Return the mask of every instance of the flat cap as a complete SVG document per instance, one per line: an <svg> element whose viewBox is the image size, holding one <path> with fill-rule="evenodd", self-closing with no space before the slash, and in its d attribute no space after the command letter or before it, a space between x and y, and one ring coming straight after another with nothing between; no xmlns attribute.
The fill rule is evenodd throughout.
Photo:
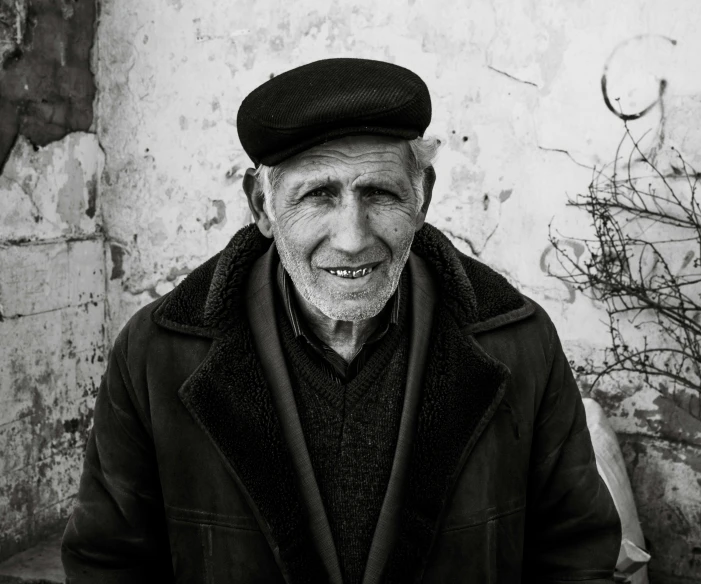
<svg viewBox="0 0 701 584"><path fill-rule="evenodd" d="M314 62L291 70L274 77L251 92L243 101L238 111L237 128L243 148L255 164L275 165L294 155L321 143L348 135L372 134L411 139L422 136L431 120L431 102L427 86L418 75L403 67L380 61L349 58L333 58Z"/></svg>

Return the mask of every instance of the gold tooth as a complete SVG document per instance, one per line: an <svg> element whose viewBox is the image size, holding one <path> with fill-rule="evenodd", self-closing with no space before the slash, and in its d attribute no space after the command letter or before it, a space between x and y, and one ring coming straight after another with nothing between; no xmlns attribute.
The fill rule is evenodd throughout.
<svg viewBox="0 0 701 584"><path fill-rule="evenodd" d="M370 273L373 270L370 268L364 268L357 270L330 270L328 271L334 275L342 277L346 277L355 278L360 276L364 276Z"/></svg>

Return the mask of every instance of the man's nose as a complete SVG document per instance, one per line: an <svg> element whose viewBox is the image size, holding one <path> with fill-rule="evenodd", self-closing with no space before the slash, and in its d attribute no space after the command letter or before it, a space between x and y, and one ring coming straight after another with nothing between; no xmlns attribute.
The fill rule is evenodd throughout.
<svg viewBox="0 0 701 584"><path fill-rule="evenodd" d="M357 197L347 197L335 210L331 228L331 243L335 250L351 255L360 253L372 245L372 240L369 211Z"/></svg>

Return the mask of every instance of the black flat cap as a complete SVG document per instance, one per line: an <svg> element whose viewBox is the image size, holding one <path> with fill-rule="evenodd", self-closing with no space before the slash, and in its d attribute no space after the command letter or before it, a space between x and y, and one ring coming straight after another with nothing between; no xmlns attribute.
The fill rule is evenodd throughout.
<svg viewBox="0 0 701 584"><path fill-rule="evenodd" d="M411 139L422 136L431 120L431 103L428 89L419 76L405 68L381 61L347 58L338 58L317 61L291 70L274 77L257 88L244 99L238 112L237 123L238 132L243 148L255 164L275 165L296 154L319 144L348 135L371 134Z"/></svg>

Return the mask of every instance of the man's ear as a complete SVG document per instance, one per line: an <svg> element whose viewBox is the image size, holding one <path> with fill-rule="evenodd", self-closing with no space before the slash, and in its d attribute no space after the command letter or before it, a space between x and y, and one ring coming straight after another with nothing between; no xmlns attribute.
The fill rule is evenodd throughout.
<svg viewBox="0 0 701 584"><path fill-rule="evenodd" d="M431 201L433 188L436 180L436 174L433 166L431 165L424 169L423 182L423 189L424 197L421 209L417 217L417 225L416 229L417 231L423 226L429 206Z"/></svg>
<svg viewBox="0 0 701 584"><path fill-rule="evenodd" d="M265 199L263 191L258 180L255 175L255 169L248 167L243 178L243 188L247 197L249 208L253 216L254 221L263 235L269 238L273 238L272 224L265 208Z"/></svg>

